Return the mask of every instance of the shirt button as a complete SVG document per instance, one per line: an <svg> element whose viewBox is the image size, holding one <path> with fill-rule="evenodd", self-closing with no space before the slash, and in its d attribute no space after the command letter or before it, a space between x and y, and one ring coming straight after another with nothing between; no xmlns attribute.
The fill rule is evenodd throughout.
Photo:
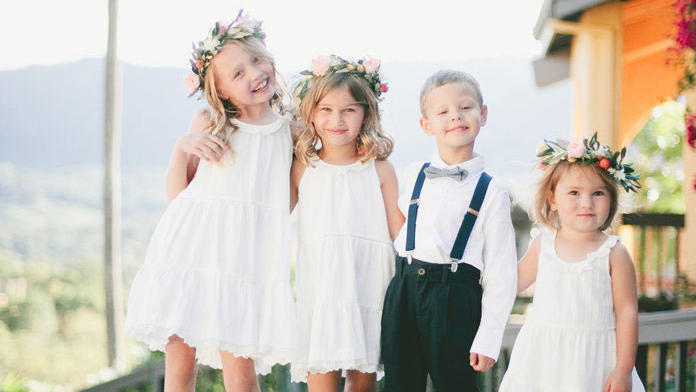
<svg viewBox="0 0 696 392"><path fill-rule="evenodd" d="M418 271L418 275L425 275L426 272L424 268L419 268Z"/></svg>

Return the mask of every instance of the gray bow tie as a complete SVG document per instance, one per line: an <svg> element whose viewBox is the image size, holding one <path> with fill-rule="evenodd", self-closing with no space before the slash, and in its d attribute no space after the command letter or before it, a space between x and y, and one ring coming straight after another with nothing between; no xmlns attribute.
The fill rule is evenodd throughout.
<svg viewBox="0 0 696 392"><path fill-rule="evenodd" d="M448 177L453 179L457 181L462 181L467 177L468 173L467 171L459 167L455 167L450 169L445 168L443 169L435 167L430 166L424 169L425 176L430 179L442 177Z"/></svg>

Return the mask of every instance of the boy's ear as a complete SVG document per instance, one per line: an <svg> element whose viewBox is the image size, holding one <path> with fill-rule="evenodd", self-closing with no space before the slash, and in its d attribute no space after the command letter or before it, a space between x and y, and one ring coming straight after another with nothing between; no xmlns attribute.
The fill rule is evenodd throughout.
<svg viewBox="0 0 696 392"><path fill-rule="evenodd" d="M483 126L486 124L488 111L487 105L484 104L481 109L481 124L479 125Z"/></svg>
<svg viewBox="0 0 696 392"><path fill-rule="evenodd" d="M428 136L432 136L433 134L431 130L430 131L429 120L425 117L421 117L420 121L420 125L423 130Z"/></svg>

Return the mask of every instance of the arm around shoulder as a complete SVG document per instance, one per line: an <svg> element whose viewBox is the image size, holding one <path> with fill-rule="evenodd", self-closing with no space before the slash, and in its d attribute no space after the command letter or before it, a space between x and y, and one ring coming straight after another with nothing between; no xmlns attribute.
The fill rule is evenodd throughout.
<svg viewBox="0 0 696 392"><path fill-rule="evenodd" d="M189 126L189 130L187 134L177 139L167 172L166 177L166 190L168 202L171 202L182 190L186 188L194 176L199 162L199 156L193 151L196 142L201 143L201 132L211 126L208 109L200 109L194 115Z"/></svg>
<svg viewBox="0 0 696 392"><path fill-rule="evenodd" d="M376 160L375 163L376 170L380 181L380 185L383 199L385 205L385 209L390 236L393 241L396 238L405 220L404 216L399 209L398 204L399 189L397 176L393 166L388 160Z"/></svg>

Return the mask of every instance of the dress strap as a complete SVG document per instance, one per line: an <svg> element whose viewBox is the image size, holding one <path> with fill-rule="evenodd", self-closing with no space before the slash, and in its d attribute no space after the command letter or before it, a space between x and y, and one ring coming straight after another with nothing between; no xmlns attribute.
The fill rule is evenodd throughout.
<svg viewBox="0 0 696 392"><path fill-rule="evenodd" d="M608 237L600 247L595 251L593 253L594 256L607 255L611 252L611 250L619 241L620 237L618 236L612 235L608 235Z"/></svg>

